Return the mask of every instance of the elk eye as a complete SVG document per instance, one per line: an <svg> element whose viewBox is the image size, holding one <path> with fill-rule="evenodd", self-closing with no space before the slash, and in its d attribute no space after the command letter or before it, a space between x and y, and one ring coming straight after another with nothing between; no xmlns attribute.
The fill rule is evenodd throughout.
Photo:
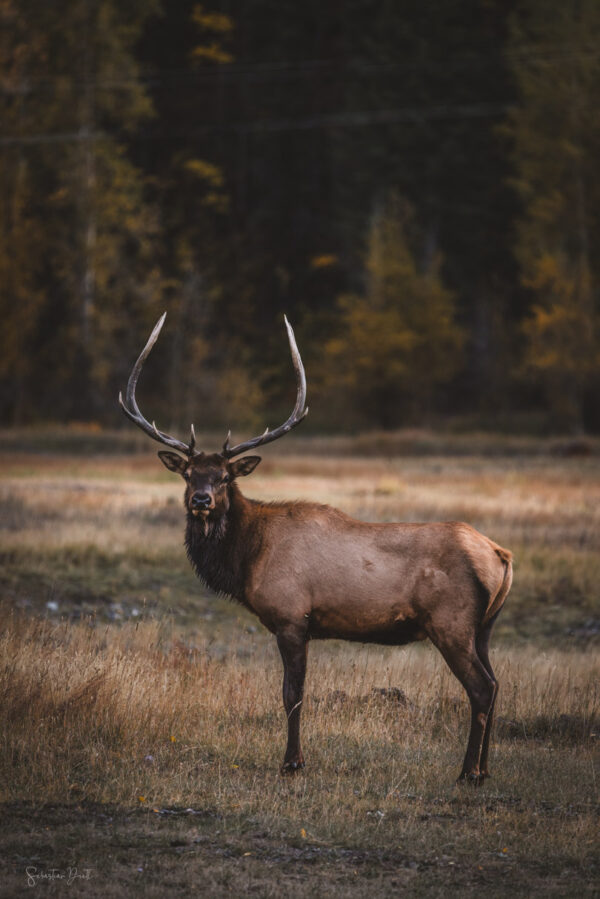
<svg viewBox="0 0 600 899"><path fill-rule="evenodd" d="M222 479L222 484L226 484L230 481L230 477L229 474L225 474Z"/></svg>
<svg viewBox="0 0 600 899"><path fill-rule="evenodd" d="M183 473L183 476L186 482L189 482L190 480L190 475L187 471Z"/></svg>

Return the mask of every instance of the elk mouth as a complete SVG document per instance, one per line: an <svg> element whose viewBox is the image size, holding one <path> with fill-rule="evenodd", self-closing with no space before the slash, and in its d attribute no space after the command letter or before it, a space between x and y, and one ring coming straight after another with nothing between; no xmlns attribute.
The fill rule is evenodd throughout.
<svg viewBox="0 0 600 899"><path fill-rule="evenodd" d="M204 518L207 518L212 510L211 508L206 508L204 509L191 509L191 514L196 518L200 516Z"/></svg>

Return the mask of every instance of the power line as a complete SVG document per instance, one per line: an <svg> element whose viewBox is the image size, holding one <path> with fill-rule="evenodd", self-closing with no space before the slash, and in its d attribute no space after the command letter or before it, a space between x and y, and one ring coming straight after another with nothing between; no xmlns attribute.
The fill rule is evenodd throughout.
<svg viewBox="0 0 600 899"><path fill-rule="evenodd" d="M230 132L242 134L285 132L323 128L338 128L407 123L417 124L427 121L457 120L496 117L506 114L510 107L509 103L481 103L457 106L411 107L396 109L362 111L327 114L295 119L270 119L224 124L215 123L184 130L172 130L167 134L135 134L127 137L128 141L169 141L221 132ZM34 145L47 143L101 141L117 139L103 132L81 131L25 135L11 135L0 138L0 146Z"/></svg>
<svg viewBox="0 0 600 899"><path fill-rule="evenodd" d="M349 113L319 115L302 119L269 120L244 126L246 132L303 130L314 128L360 127L369 125L427 121L448 119L453 120L494 116L506 113L508 104L488 103L454 106L418 107Z"/></svg>
<svg viewBox="0 0 600 899"><path fill-rule="evenodd" d="M430 58L413 62L374 62L361 59L345 60L337 58L291 62L253 63L232 63L198 67L192 71L188 69L150 69L130 77L125 76L108 79L88 79L84 84L97 90L113 90L134 89L144 86L157 86L183 82L195 82L207 80L236 81L286 80L290 77L298 77L310 73L336 69L341 73L370 74L417 71L437 65L445 72L477 62L487 66L491 60L489 54L484 54L479 47L477 52L453 54L451 50L441 59ZM583 59L592 60L600 58L600 48L585 49L577 48L544 49L538 45L523 45L519 47L503 50L502 58L522 58L529 62L561 63L573 59ZM38 77L26 77L18 86L1 88L2 93L9 94L36 93L41 89L63 83L65 78L74 78L76 73L68 72Z"/></svg>

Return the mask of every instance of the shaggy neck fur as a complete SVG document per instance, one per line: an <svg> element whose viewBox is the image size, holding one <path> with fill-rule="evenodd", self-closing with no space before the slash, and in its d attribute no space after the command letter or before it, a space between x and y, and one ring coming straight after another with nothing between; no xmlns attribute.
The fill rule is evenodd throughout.
<svg viewBox="0 0 600 899"><path fill-rule="evenodd" d="M188 557L197 574L207 586L216 592L228 595L247 605L244 588L245 576L248 564L255 555L260 544L260 536L256 527L251 527L251 510L256 503L246 500L240 492L237 486L234 482L229 488L229 509L219 517L210 516L206 519L196 518L188 510L185 544Z"/></svg>

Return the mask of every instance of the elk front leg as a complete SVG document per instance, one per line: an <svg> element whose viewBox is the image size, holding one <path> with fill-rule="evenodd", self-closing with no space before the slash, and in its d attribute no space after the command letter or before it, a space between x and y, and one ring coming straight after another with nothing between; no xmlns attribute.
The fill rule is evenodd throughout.
<svg viewBox="0 0 600 899"><path fill-rule="evenodd" d="M283 662L284 669L283 690L283 701L287 717L288 735L287 746L281 770L282 774L293 773L305 765L300 743L300 722L307 657L307 642L304 634L284 632L277 635L277 641Z"/></svg>

